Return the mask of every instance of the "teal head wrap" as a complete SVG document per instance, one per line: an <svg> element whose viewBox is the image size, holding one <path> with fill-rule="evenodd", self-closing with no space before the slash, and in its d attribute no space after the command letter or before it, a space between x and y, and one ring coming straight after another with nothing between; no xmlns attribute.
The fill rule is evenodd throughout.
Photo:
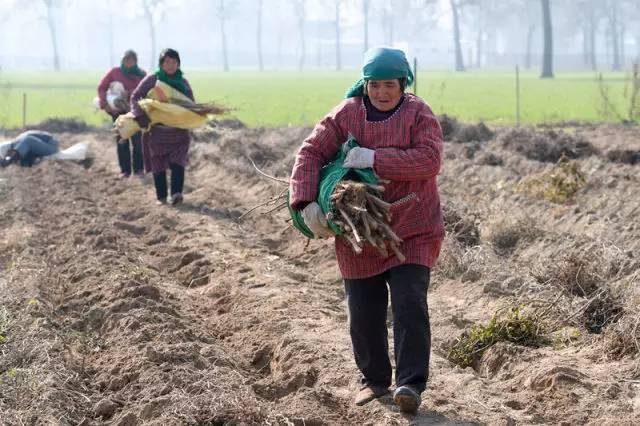
<svg viewBox="0 0 640 426"><path fill-rule="evenodd" d="M403 51L402 50L385 47L376 47L368 50L364 55L364 63L362 69L362 78L355 82L353 86L348 90L345 98L355 97L364 95L364 86L367 80L387 80L403 78L407 78L407 87L413 83L414 75Z"/></svg>

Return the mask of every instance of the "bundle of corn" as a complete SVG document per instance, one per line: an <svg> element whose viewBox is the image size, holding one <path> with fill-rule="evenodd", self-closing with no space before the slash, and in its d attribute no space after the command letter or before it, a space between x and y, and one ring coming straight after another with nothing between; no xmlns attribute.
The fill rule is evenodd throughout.
<svg viewBox="0 0 640 426"><path fill-rule="evenodd" d="M328 214L328 219L332 221L342 232L341 236L350 243L356 253L361 253L363 245L367 242L376 248L381 255L385 257L389 256L388 249L389 247L402 262L406 259L397 246L403 242L393 231L390 226L391 216L389 210L392 205L382 200L381 194L384 190L384 186L348 180L344 180L337 184L331 198L333 205L333 212Z"/></svg>

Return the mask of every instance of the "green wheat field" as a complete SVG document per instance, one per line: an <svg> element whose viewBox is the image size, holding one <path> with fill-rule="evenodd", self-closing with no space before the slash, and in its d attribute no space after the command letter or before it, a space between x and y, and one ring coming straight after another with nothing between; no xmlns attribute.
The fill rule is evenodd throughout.
<svg viewBox="0 0 640 426"><path fill-rule="evenodd" d="M358 76L358 71L308 71L304 72L284 71L255 72L245 71L227 72L184 69L185 75L192 85L197 101L214 101L233 109L230 114L252 127L264 126L268 127L312 125L341 100L346 90ZM49 117L78 118L92 125L108 126L110 121L104 113L95 110L92 103L101 72L14 72L0 74L0 127L9 128L21 127L23 123L23 98L26 94L26 124L35 124ZM625 73L605 73L603 77L604 85L599 84L595 73L557 73L555 79L541 80L535 72L523 72L520 80L521 106L520 115L522 123L552 123L570 121L603 122L618 119L604 110L601 89L607 87L609 100L624 115L629 78ZM421 72L418 77L417 93L430 104L435 113L452 115L466 122L483 121L494 124L512 124L516 122L516 92L515 73L481 71L473 71L464 73L444 72Z"/></svg>

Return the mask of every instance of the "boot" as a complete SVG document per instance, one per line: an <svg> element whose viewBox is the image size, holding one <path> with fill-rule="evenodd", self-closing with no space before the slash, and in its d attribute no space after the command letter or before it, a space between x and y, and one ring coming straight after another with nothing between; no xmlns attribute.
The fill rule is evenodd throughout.
<svg viewBox="0 0 640 426"><path fill-rule="evenodd" d="M370 385L362 388L356 395L354 401L356 405L361 406L388 393L389 389L383 386L376 386Z"/></svg>

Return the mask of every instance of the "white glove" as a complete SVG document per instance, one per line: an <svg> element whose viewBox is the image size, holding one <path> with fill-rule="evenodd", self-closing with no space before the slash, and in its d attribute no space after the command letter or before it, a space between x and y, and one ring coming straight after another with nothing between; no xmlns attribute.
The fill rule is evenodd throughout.
<svg viewBox="0 0 640 426"><path fill-rule="evenodd" d="M306 226L311 230L316 238L328 238L336 235L329 227L325 216L321 208L317 202L312 202L305 207L301 212L302 217Z"/></svg>
<svg viewBox="0 0 640 426"><path fill-rule="evenodd" d="M358 147L354 147L348 152L343 165L344 168L354 168L359 169L368 168L372 168L374 164L375 151L367 148Z"/></svg>

